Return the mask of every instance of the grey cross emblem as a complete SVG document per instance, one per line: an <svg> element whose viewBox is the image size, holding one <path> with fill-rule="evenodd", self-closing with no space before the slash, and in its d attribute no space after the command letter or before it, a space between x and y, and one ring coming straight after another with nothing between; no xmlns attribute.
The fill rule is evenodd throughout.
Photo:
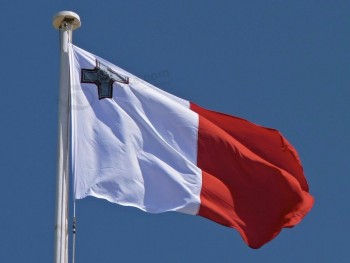
<svg viewBox="0 0 350 263"><path fill-rule="evenodd" d="M91 83L95 84L98 88L98 94L100 100L106 98L113 98L113 83L116 82L127 84L129 83L129 78L121 75L102 63L96 59L96 67L93 69L82 69L81 76L81 83Z"/></svg>

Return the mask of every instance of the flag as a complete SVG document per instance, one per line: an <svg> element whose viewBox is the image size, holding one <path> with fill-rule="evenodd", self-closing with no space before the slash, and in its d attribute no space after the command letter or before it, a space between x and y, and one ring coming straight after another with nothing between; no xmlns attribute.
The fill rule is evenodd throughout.
<svg viewBox="0 0 350 263"><path fill-rule="evenodd" d="M241 118L205 109L193 103L170 94L154 86L101 58L75 46L70 44L71 115L72 131L72 159L75 199L81 199L87 196L102 198L114 203L126 206L132 206L151 213L174 211L201 216L220 224L237 230L248 245L253 248L258 248L275 237L283 228L292 227L300 222L313 205L313 198L308 192L308 186L298 154L291 144L276 130L259 126Z"/></svg>

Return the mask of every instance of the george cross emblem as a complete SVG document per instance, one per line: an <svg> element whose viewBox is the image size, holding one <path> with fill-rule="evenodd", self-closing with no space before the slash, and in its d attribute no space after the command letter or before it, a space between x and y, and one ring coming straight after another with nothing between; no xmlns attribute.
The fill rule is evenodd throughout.
<svg viewBox="0 0 350 263"><path fill-rule="evenodd" d="M81 76L81 83L91 83L95 84L98 88L98 94L100 100L106 98L112 98L113 94L113 83L116 82L127 84L129 83L129 78L121 75L102 63L96 59L96 67L93 69L82 69Z"/></svg>

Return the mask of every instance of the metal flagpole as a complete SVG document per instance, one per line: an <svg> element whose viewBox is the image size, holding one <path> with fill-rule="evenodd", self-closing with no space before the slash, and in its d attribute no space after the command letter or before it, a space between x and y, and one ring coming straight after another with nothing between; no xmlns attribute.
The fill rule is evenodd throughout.
<svg viewBox="0 0 350 263"><path fill-rule="evenodd" d="M63 11L56 14L53 19L53 26L60 31L60 83L59 94L58 117L57 167L56 206L55 239L55 263L68 263L68 207L69 179L68 165L69 163L69 142L70 102L69 95L70 97L69 87L70 83L68 43L72 43L72 31L81 25L79 16L76 13L68 11Z"/></svg>

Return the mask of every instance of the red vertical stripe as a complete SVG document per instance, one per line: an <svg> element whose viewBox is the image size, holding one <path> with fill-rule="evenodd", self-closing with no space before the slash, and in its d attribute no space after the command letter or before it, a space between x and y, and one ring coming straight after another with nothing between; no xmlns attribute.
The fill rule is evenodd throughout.
<svg viewBox="0 0 350 263"><path fill-rule="evenodd" d="M302 167L296 151L278 131L258 126L242 119L204 109L192 103L190 108L199 115L198 148L198 165L202 170L203 178L201 196L201 206L198 214L223 225L237 229L247 244L253 248L258 248L275 237L283 227L292 227L300 221L313 206L313 198L308 193L308 186L304 176Z"/></svg>

